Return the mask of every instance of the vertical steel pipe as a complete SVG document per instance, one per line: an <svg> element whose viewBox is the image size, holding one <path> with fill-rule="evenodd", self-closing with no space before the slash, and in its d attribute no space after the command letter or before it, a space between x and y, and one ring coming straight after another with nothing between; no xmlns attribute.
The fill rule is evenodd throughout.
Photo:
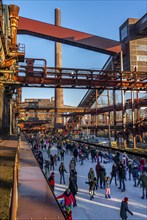
<svg viewBox="0 0 147 220"><path fill-rule="evenodd" d="M9 5L9 15L10 19L11 35L11 43L12 45L16 45L17 43L17 35L18 21L19 7L15 5L11 4L13 5Z"/></svg>

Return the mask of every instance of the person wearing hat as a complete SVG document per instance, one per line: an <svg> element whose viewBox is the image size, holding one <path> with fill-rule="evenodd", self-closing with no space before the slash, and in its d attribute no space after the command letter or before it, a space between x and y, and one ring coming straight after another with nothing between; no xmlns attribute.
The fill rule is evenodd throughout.
<svg viewBox="0 0 147 220"><path fill-rule="evenodd" d="M134 214L129 210L128 205L128 197L125 197L123 201L121 203L120 212L120 216L122 220L127 220L128 216L127 217L127 212L128 212L132 215Z"/></svg>

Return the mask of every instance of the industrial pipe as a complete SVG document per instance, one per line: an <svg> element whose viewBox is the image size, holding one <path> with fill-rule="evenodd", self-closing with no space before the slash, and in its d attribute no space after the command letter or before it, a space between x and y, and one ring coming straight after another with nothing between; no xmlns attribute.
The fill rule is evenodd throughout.
<svg viewBox="0 0 147 220"><path fill-rule="evenodd" d="M10 22L11 34L12 40L11 38L11 43L12 45L16 45L17 43L17 35L18 21L19 7L15 5L9 5L9 12Z"/></svg>

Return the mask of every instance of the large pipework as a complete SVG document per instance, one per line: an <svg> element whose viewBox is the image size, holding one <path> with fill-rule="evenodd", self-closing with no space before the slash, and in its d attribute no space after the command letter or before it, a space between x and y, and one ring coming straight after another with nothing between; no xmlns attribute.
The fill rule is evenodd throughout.
<svg viewBox="0 0 147 220"><path fill-rule="evenodd" d="M17 43L17 35L18 21L19 15L18 17L19 11L19 7L15 5L9 5L9 16L10 20L11 36L11 44L15 46Z"/></svg>

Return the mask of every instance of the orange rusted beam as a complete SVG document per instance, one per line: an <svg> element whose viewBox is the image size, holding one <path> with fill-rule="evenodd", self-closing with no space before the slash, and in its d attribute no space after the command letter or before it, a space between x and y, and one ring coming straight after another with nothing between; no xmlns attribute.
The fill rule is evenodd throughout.
<svg viewBox="0 0 147 220"><path fill-rule="evenodd" d="M98 52L110 55L114 55L118 53L123 50L124 53L125 51L125 44L121 43L117 41L101 37L86 33L66 28L59 26L54 25L39 21L23 17L19 17L18 34L26 34L45 39L70 45Z"/></svg>
<svg viewBox="0 0 147 220"><path fill-rule="evenodd" d="M17 81L23 84L22 86L26 87L29 83L30 84L48 85L48 87L53 88L59 87L60 88L96 88L111 89L115 87L118 90L122 88L125 89L133 89L131 90L138 89L147 89L147 85L146 82L142 82L138 81L137 82L124 80L125 81L107 80L104 79L102 80L96 79L98 80L80 79L76 79L62 78L60 79L56 78L44 79L40 77L33 77L27 76L28 77L21 76L19 76L15 78L16 80Z"/></svg>

